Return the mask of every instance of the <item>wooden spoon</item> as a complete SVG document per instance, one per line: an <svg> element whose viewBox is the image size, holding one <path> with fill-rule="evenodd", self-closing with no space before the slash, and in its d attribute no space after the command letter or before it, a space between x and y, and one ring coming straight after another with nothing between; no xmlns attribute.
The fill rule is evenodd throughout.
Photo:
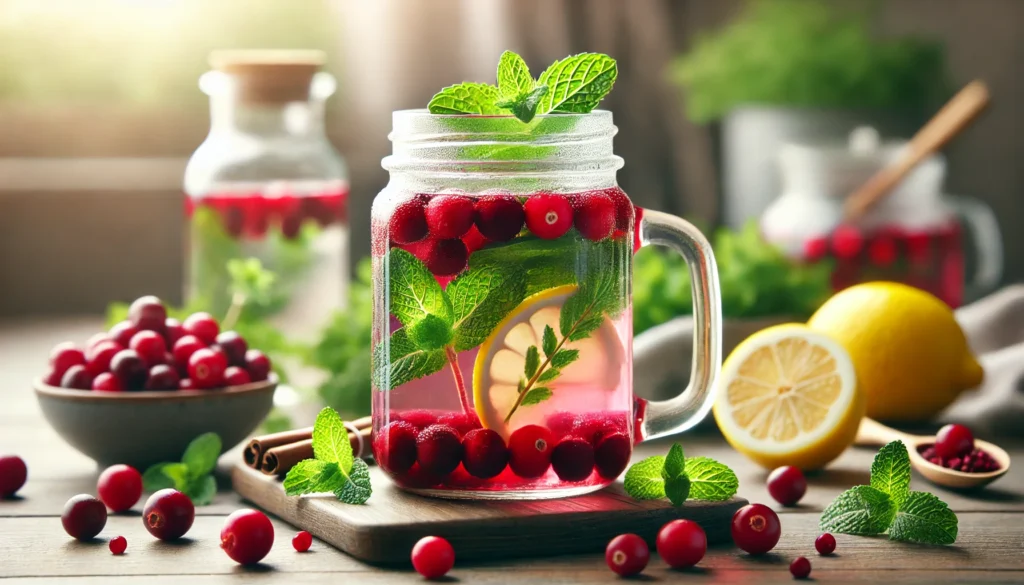
<svg viewBox="0 0 1024 585"><path fill-rule="evenodd" d="M908 434L886 426L871 419L865 417L861 422L855 442L858 445L880 446L896 440L901 440L908 448L911 465L927 479L938 485L959 489L965 489L982 487L1004 475L1010 467L1010 458L1006 451L994 444L976 439L975 446L989 454L1000 466L998 471L979 473L970 473L948 469L932 463L924 458L918 451L919 446L932 444L935 440L935 436L921 436Z"/></svg>

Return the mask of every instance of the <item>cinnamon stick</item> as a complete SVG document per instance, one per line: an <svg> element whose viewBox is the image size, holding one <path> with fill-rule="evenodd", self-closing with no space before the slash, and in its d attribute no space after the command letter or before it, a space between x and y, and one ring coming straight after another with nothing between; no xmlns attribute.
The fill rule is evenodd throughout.
<svg viewBox="0 0 1024 585"><path fill-rule="evenodd" d="M312 438L313 427L280 432L253 438L245 448L243 455L246 465L255 469L260 469L265 453L272 448L308 440Z"/></svg>
<svg viewBox="0 0 1024 585"><path fill-rule="evenodd" d="M260 468L262 472L268 475L280 475L286 473L302 460L314 458L312 438L300 442L274 447L265 452ZM349 439L353 452L356 457L368 456L370 451L370 443L371 427L359 429L359 434L349 433Z"/></svg>

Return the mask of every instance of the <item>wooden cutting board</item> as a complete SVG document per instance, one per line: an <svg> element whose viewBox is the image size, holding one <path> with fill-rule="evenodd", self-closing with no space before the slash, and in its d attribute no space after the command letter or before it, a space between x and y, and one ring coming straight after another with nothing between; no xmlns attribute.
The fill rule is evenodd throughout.
<svg viewBox="0 0 1024 585"><path fill-rule="evenodd" d="M460 560L526 557L603 551L609 540L619 534L630 532L642 535L652 546L658 529L671 519L686 518L698 522L706 531L709 543L725 542L730 539L730 521L735 511L748 502L738 497L724 502L689 501L682 508L674 508L666 501L636 501L624 493L621 481L595 493L572 498L534 501L471 501L428 498L405 492L397 488L378 467L370 467L374 493L366 505L347 505L329 495L296 497L285 496L281 481L239 464L232 472L234 488L242 497L270 513L361 560L377 564L408 564L411 549L417 540L428 535L442 536L451 542Z"/></svg>

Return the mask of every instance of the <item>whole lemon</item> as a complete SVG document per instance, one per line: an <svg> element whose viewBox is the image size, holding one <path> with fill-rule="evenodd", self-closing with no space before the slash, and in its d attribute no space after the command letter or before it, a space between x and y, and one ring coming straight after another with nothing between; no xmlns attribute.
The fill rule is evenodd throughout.
<svg viewBox="0 0 1024 585"><path fill-rule="evenodd" d="M835 294L808 320L808 326L832 337L846 349L854 364L860 386L867 398L867 416L881 420L904 421L923 421L931 418L947 406L964 390L978 386L983 378L983 369L969 350L965 337L949 307L931 294L903 284L884 282L872 282L854 286Z"/></svg>

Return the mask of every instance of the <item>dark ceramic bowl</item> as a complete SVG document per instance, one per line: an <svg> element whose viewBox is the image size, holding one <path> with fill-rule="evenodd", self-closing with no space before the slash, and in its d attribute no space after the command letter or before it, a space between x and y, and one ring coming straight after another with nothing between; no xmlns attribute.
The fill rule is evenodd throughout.
<svg viewBox="0 0 1024 585"><path fill-rule="evenodd" d="M221 437L224 452L234 447L253 432L271 410L278 378L272 375L269 380L217 390L109 392L86 391L48 386L38 379L34 382L35 393L45 418L66 442L104 467L112 464L125 463L142 470L155 463L179 460L190 441L204 432L215 432Z"/></svg>

